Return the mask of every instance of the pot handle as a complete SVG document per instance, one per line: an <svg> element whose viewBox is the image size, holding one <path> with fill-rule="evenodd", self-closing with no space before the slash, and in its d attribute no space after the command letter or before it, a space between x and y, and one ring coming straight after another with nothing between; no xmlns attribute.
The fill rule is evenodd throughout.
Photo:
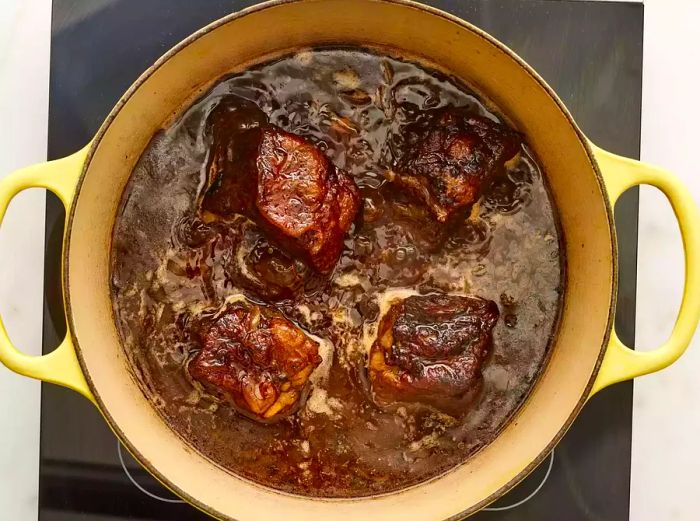
<svg viewBox="0 0 700 521"><path fill-rule="evenodd" d="M65 386L78 392L94 402L94 399L87 384L76 355L70 334L67 335L57 348L50 353L42 356L32 356L24 354L15 347L10 340L0 316L0 361L11 370L22 375ZM90 145L79 151L61 159L31 166L15 171L0 180L0 225L8 206L13 197L23 190L30 188L46 188L58 196L68 212L74 196L76 185L86 159Z"/></svg>
<svg viewBox="0 0 700 521"><path fill-rule="evenodd" d="M677 360L688 347L700 318L700 215L690 193L676 176L660 168L610 153L590 144L601 171L611 204L615 202L624 191L635 185L646 184L656 187L663 192L670 202L678 222L682 238L685 257L685 280L683 296L679 312L672 333L666 342L657 349L647 352L636 351L624 346L613 329L608 346L597 377L592 389L591 395L612 384L663 369Z"/></svg>

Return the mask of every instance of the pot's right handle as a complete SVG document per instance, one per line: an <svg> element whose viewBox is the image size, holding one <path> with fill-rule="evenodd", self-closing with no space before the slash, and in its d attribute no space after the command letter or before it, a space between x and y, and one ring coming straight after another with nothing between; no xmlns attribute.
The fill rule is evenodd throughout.
<svg viewBox="0 0 700 521"><path fill-rule="evenodd" d="M69 333L55 350L43 356L32 356L24 354L13 345L0 318L0 362L13 371L22 375L65 386L78 392L94 402L94 400L77 359L71 337ZM89 145L76 153L61 159L27 167L12 173L0 180L0 224L1 224L8 206L13 197L23 190L36 187L45 188L57 195L68 212L74 195L76 184L81 172L89 149Z"/></svg>
<svg viewBox="0 0 700 521"><path fill-rule="evenodd" d="M689 345L700 318L700 215L691 195L680 180L674 175L662 169L610 153L590 144L601 170L611 204L615 202L624 191L636 185L647 184L656 187L666 195L672 207L679 224L685 255L685 280L683 296L676 323L668 340L657 349L647 352L635 351L625 346L619 339L613 330L600 370L592 388L591 395L612 384L663 369L678 359Z"/></svg>

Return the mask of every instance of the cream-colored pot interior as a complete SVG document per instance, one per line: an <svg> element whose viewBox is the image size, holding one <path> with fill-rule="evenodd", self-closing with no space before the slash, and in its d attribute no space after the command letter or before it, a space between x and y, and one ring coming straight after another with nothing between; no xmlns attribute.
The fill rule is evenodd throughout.
<svg viewBox="0 0 700 521"><path fill-rule="evenodd" d="M65 284L70 326L84 373L107 420L141 462L173 490L213 516L245 520L361 519L373 516L384 521L414 519L445 519L473 512L522 479L559 439L584 403L608 338L615 281L615 250L609 205L584 139L555 97L531 70L481 32L439 12L408 4L362 0L314 0L305 2L272 4L223 20L197 34L160 60L123 98L101 130L79 186L67 238ZM546 172L560 215L566 245L567 273L565 301L560 329L548 366L526 403L500 436L466 463L439 478L398 493L356 500L317 500L278 493L232 475L194 451L166 425L144 397L129 370L113 320L109 280L110 237L120 197L134 165L153 134L169 122L218 78L269 56L306 47L330 44L370 45L393 49L392 53L425 59L461 78L493 102L523 132Z"/></svg>

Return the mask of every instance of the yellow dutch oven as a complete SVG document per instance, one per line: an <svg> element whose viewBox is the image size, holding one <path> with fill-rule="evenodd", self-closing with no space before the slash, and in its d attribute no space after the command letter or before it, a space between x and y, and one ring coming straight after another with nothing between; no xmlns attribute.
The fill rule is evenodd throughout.
<svg viewBox="0 0 700 521"><path fill-rule="evenodd" d="M608 385L662 369L676 360L688 346L700 316L700 220L696 206L677 178L664 170L605 152L586 139L554 92L521 58L484 32L449 14L408 1L350 0L310 0L266 3L219 20L189 37L156 62L123 96L89 145L71 156L18 171L0 182L0 218L14 194L29 187L44 187L59 196L67 210L63 255L63 293L69 333L57 349L46 356L30 357L16 350L0 326L0 360L14 372L72 388L93 402L131 453L168 488L207 514L224 519L257 520L361 519L371 515L384 521L412 519L456 519L478 511L514 486L542 461L567 430L589 397ZM561 219L567 263L566 286L560 327L548 364L523 406L492 443L449 473L403 491L370 498L323 500L280 493L235 476L197 452L167 426L139 389L122 350L112 313L109 270L111 232L121 195L134 166L151 137L221 77L256 62L306 47L338 44L383 47L408 58L428 60L471 85L479 93L493 102L525 135L546 174ZM635 352L621 343L613 330L617 277L616 237L612 206L623 191L640 183L656 186L668 197L680 225L685 251L685 291L677 321L669 341L652 352Z"/></svg>

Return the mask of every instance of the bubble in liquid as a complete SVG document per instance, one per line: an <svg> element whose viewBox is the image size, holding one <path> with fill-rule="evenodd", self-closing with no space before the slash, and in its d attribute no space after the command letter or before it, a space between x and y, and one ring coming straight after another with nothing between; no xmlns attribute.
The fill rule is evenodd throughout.
<svg viewBox="0 0 700 521"><path fill-rule="evenodd" d="M479 277L484 275L487 271L487 268L485 264L479 263L472 268L472 274Z"/></svg>

